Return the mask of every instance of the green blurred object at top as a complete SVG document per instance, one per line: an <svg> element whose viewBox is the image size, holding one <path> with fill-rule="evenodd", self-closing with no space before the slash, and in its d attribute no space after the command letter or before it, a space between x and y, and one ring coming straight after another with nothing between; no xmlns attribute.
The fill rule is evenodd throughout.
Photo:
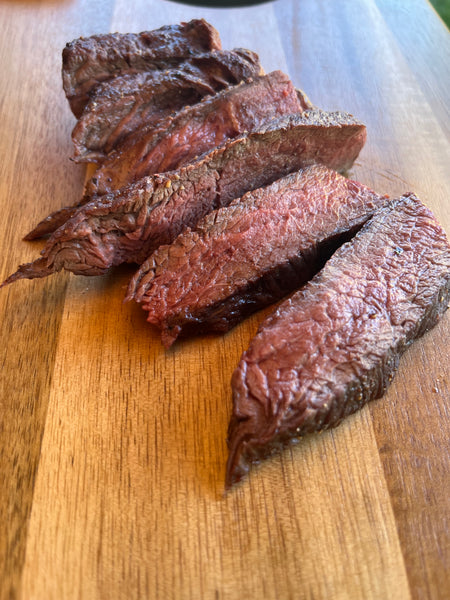
<svg viewBox="0 0 450 600"><path fill-rule="evenodd" d="M432 5L438 13L441 18L449 29L450 27L450 0L430 0Z"/></svg>

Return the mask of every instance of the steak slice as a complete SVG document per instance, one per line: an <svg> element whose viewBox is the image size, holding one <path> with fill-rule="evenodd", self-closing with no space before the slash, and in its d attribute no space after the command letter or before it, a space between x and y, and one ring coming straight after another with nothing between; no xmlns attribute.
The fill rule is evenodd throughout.
<svg viewBox="0 0 450 600"><path fill-rule="evenodd" d="M217 30L203 19L194 19L187 23L167 25L155 30L138 33L115 33L96 35L86 38L79 38L67 44L63 51L62 58L63 62L62 71L63 87L73 113L78 119L89 99L89 93L99 83L124 73L156 69L160 70L177 64L193 54L222 49Z"/></svg>
<svg viewBox="0 0 450 600"><path fill-rule="evenodd" d="M381 397L392 379L402 354L413 341L434 326L447 308L450 296L450 247L444 232L431 213L414 195L410 194L394 201L378 211L353 239L338 249L319 274L283 304L263 322L232 376L233 408L228 437L229 451L225 486L229 487L247 473L251 463L264 457L294 438L338 425L343 418L359 409L368 401Z"/></svg>
<svg viewBox="0 0 450 600"><path fill-rule="evenodd" d="M163 343L168 348L179 335L206 333L213 331L225 332L249 314L280 299L302 285L316 273L335 249L355 234L377 209L387 203L387 197L378 195L362 184L347 179L325 166L311 166L276 181L269 186L252 191L225 207L210 213L193 228L181 233L172 244L160 246L143 264L130 283L127 298L139 301L148 313L148 321L161 329Z"/></svg>
<svg viewBox="0 0 450 600"><path fill-rule="evenodd" d="M209 96L193 106L189 106L161 122L157 129L142 133L138 132L130 136L116 150L112 152L87 183L84 196L78 205L58 210L42 221L24 238L30 240L52 232L76 212L77 208L95 197L115 191L146 176L175 169L190 162L205 152L218 146L227 139L257 128L270 119L303 110L298 94L288 76L280 71L276 71L226 89L213 96Z"/></svg>
<svg viewBox="0 0 450 600"><path fill-rule="evenodd" d="M137 132L129 137L115 151L111 152L103 163L96 171L86 187L86 195L90 196L107 194L154 173L162 173L177 168L190 162L198 156L220 145L227 139L259 127L271 119L302 111L297 92L288 76L280 71L270 73L230 87L193 105L185 108L161 122L156 130L152 128Z"/></svg>
<svg viewBox="0 0 450 600"><path fill-rule="evenodd" d="M44 277L63 268L78 274L97 275L106 272L110 267L126 262L142 264L159 245L170 243L187 226L191 227L212 210L226 205L246 192L268 184L289 173L316 162L320 162L336 170L347 170L356 158L366 139L366 127L346 113L324 113L320 111L308 111L301 114L288 115L246 135L230 140L193 163L174 171L145 178L118 191L95 200L78 209L74 216L56 231L49 239L38 260L22 266L3 283L10 283L22 278Z"/></svg>
<svg viewBox="0 0 450 600"><path fill-rule="evenodd" d="M74 158L75 162L99 162L132 132L144 128L148 131L164 118L188 105L197 104L205 95L212 95L230 85L236 84L243 80L262 74L261 66L257 55L249 50L237 49L233 51L214 51L189 58L175 68L159 71L128 73L97 85L72 133L72 137L75 149Z"/></svg>

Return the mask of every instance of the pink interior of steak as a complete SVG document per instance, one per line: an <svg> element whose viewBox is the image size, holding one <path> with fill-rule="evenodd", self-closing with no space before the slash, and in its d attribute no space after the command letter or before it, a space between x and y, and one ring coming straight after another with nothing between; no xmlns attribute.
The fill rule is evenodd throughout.
<svg viewBox="0 0 450 600"><path fill-rule="evenodd" d="M129 183L140 179L153 173L160 173L178 168L229 139L258 127L264 122L283 115L302 111L296 91L288 76L278 70L267 75L258 77L251 81L234 86L181 111L174 116L159 124L158 128L142 134L138 133L130 137L113 152L109 156L96 172L86 188L87 195L101 195L119 189Z"/></svg>
<svg viewBox="0 0 450 600"><path fill-rule="evenodd" d="M158 248L141 267L131 282L128 295L143 303L143 308L148 311L148 320L162 328L174 342L174 327L179 334L185 328L191 333L217 330L224 331L250 312L277 300L300 285L317 271L335 247L347 239L381 206L385 204L387 197L379 196L361 184L348 180L324 166L312 166L278 180L269 186L250 192L227 207L212 212L192 229L180 234L172 244Z"/></svg>
<svg viewBox="0 0 450 600"><path fill-rule="evenodd" d="M357 410L370 400L380 397L391 380L401 355L410 343L434 325L446 309L450 294L450 246L443 231L429 210L412 195L408 195L379 210L353 240L339 249L314 279L284 303L262 323L248 350L244 353L232 379L234 409L229 432L230 455L227 470L227 486L239 480L253 461L262 458L287 439L337 425L345 416Z"/></svg>
<svg viewBox="0 0 450 600"><path fill-rule="evenodd" d="M97 86L91 94L90 100L86 106L72 133L75 150L74 160L100 162L120 143L135 130L139 130L140 134L153 128L163 119L189 105L195 104L208 95L212 95L225 88L241 81L261 74L261 68L257 54L243 49L237 49L233 51L214 51L186 58L178 67L161 71L139 72L117 76Z"/></svg>

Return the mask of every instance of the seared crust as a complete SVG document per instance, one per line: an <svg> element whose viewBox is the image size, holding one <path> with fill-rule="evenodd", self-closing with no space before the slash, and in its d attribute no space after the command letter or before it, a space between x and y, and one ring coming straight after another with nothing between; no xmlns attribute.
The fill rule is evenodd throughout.
<svg viewBox="0 0 450 600"><path fill-rule="evenodd" d="M291 174L267 186L248 193L228 206L210 213L193 228L181 233L172 244L161 246L146 260L130 282L127 298L139 301L148 313L148 321L161 329L163 342L168 347L178 336L227 331L247 315L278 300L298 288L316 273L336 248L351 237L375 211L387 202L387 196L380 196L363 185L345 178L334 171L323 166L314 165Z"/></svg>
<svg viewBox="0 0 450 600"><path fill-rule="evenodd" d="M105 156L136 130L141 133L157 126L163 119L180 110L185 106L194 104L207 95L212 95L230 85L234 85L243 80L260 75L262 70L257 54L247 50L237 49L233 51L213 51L188 58L178 66L164 71L144 71L124 74L97 85L91 94L88 102L72 133L72 138L75 150L73 159L77 162L101 162Z"/></svg>
<svg viewBox="0 0 450 600"><path fill-rule="evenodd" d="M72 110L76 117L80 117L83 109L89 98L89 93L97 84L114 76L128 72L156 69L162 69L178 64L185 58L197 53L222 49L218 32L203 19L175 25L168 25L152 31L147 31L136 34L132 33L123 34L115 33L96 35L86 38L80 38L67 44L62 53L62 71L63 87Z"/></svg>
<svg viewBox="0 0 450 600"><path fill-rule="evenodd" d="M113 266L126 262L142 263L157 246L171 242L185 227L193 226L210 211L228 204L248 191L266 185L287 174L317 161L337 170L346 169L351 165L361 149L366 138L366 128L347 114L340 113L329 117L325 126L316 124L307 112L275 119L261 129L228 141L192 163L178 170L141 179L117 192L93 201L78 209L73 217L50 237L37 264L38 268L33 276L33 263L20 267L18 272L4 282L9 283L21 278L43 277L63 268L78 274L95 275L103 273Z"/></svg>
<svg viewBox="0 0 450 600"><path fill-rule="evenodd" d="M256 131L225 144L220 148L212 151L194 163L192 167L194 173L203 173L203 164L208 169L222 170L221 162L225 165L224 179L235 180L231 189L237 193L230 200L240 196L251 189L270 183L276 179L305 166L316 163L323 164L340 172L344 172L350 168L365 143L367 134L366 127L353 116L343 112L327 113L318 109L312 109L284 118L270 120ZM51 214L41 222L27 235L26 239L34 239L53 231L77 212L77 207L68 207ZM91 197L85 196L79 206L89 201ZM181 169L178 175L185 177L189 169L181 175ZM134 193L136 187L130 188L130 193ZM271 152L275 156L272 162ZM225 192L219 192L222 198ZM167 174L169 180L172 174Z"/></svg>
<svg viewBox="0 0 450 600"><path fill-rule="evenodd" d="M380 209L351 242L338 249L319 274L301 290L280 305L278 309L262 323L257 334L244 354L232 377L233 399L233 414L230 422L228 440L230 453L227 467L226 486L230 487L247 473L251 464L265 457L289 441L305 434L337 426L343 418L359 409L366 403L383 395L395 372L401 355L413 341L435 325L447 308L450 296L450 247L445 233L432 214L414 195L409 194Z"/></svg>
<svg viewBox="0 0 450 600"><path fill-rule="evenodd" d="M86 195L97 196L112 192L153 173L161 173L178 168L218 146L229 139L262 126L267 121L278 118L286 114L297 113L302 111L295 88L287 75L280 71L275 71L266 75L256 77L232 86L228 86L223 90L179 111L163 120L156 128L148 127L131 135L110 154L96 171L86 187Z"/></svg>

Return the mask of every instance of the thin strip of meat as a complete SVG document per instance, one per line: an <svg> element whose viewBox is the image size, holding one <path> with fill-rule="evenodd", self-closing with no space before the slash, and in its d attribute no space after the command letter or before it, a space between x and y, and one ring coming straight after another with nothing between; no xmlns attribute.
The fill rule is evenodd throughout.
<svg viewBox="0 0 450 600"><path fill-rule="evenodd" d="M316 162L324 164L336 170L347 170L358 155L366 139L366 127L346 113L324 113L320 111L308 111L274 120L258 130L230 141L192 163L178 170L145 178L117 192L93 201L80 208L71 218L50 237L38 260L22 266L3 283L6 284L24 278L44 277L63 268L78 274L97 275L106 272L110 267L126 262L142 263L159 245L170 243L186 227L191 227L212 210L225 206L248 191L268 184L289 173Z"/></svg>
<svg viewBox="0 0 450 600"><path fill-rule="evenodd" d="M187 106L199 102L203 97L214 94L230 85L234 85L246 79L263 74L257 55L249 50L237 49L233 51L215 51L194 56L187 59L177 67L160 71L140 72L118 76L96 86L72 133L72 138L75 150L73 159L77 162L100 162L132 132L152 129L163 119Z"/></svg>
<svg viewBox="0 0 450 600"><path fill-rule="evenodd" d="M337 247L352 237L371 216L375 210L387 203L387 197L378 195L360 183L347 179L325 166L311 166L280 179L270 185L248 193L228 206L210 213L193 228L181 233L172 244L160 246L143 264L130 283L127 298L142 302L142 308L148 312L148 321L162 329L162 341L168 348L179 335L189 335L216 331L225 332L249 314L276 301L298 288L314 275Z"/></svg>
<svg viewBox="0 0 450 600"><path fill-rule="evenodd" d="M289 299L285 301L263 322L232 376L233 410L228 433L229 452L225 486L230 487L247 473L251 464L267 456L292 439L338 425L343 418L361 408L365 403L382 396L393 377L403 352L417 338L433 327L448 307L450 296L450 247L444 231L432 214L414 195L409 194L380 209L353 239L338 249L319 274Z"/></svg>
<svg viewBox="0 0 450 600"><path fill-rule="evenodd" d="M96 35L86 38L79 38L67 44L63 51L62 58L63 62L62 71L63 87L73 113L78 119L89 98L89 93L99 83L126 72L146 71L154 69L159 70L174 66L193 54L222 49L217 30L203 19L194 19L187 23L167 25L155 30L138 33L116 33Z"/></svg>
<svg viewBox="0 0 450 600"><path fill-rule="evenodd" d="M212 96L208 96L195 105L187 107L160 123L157 129L131 135L110 155L87 183L84 197L78 206L84 204L92 198L118 190L128 184L155 173L161 173L178 168L190 162L198 156L218 146L226 140L257 128L267 121L286 114L301 112L302 108L297 92L288 76L280 71L274 72L228 88ZM26 236L27 240L34 239L52 231L76 211L76 207L66 207L57 211L42 221Z"/></svg>

